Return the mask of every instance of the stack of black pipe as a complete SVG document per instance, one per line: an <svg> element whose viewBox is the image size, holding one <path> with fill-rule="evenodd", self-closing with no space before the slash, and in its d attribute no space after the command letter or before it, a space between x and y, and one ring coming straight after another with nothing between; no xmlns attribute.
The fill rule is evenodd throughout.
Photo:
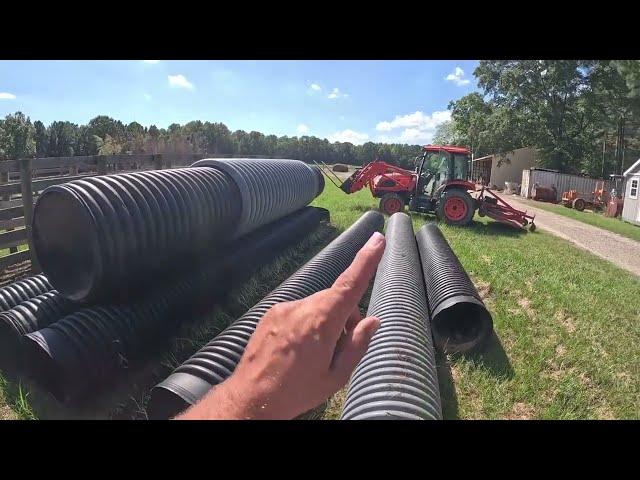
<svg viewBox="0 0 640 480"><path fill-rule="evenodd" d="M91 303L100 301L127 300L133 292L160 283L166 275L175 276L177 272L187 271L229 241L303 208L322 192L323 182L313 168L298 160L238 159L206 159L188 168L130 173L86 178L47 188L38 199L34 208L33 235L36 254L45 274L60 293L73 301Z"/></svg>
<svg viewBox="0 0 640 480"><path fill-rule="evenodd" d="M434 350L430 329L429 314L417 248L410 217L403 213L395 213L389 220L386 231L386 248L376 274L367 315L379 317L381 323L372 340L365 355L352 374L341 419L442 419L442 414Z"/></svg>
<svg viewBox="0 0 640 480"><path fill-rule="evenodd" d="M29 366L31 376L57 399L64 402L81 400L101 387L109 384L119 374L177 331L181 322L204 310L220 297L286 248L302 239L322 221L328 219L328 212L323 209L306 207L241 238L230 248L220 253L205 267L131 304L115 304L83 308L40 330L25 336L26 362Z"/></svg>
<svg viewBox="0 0 640 480"><path fill-rule="evenodd" d="M257 325L269 308L278 303L301 299L331 286L336 279L350 264L358 252L375 231L380 231L384 224L384 218L380 213L371 211L366 213L350 227L295 273L179 367L165 380L153 388L147 408L149 419L166 419L174 416L193 404L215 385L223 381L232 374L242 355L247 344Z"/></svg>
<svg viewBox="0 0 640 480"><path fill-rule="evenodd" d="M8 310L0 312L0 367L6 373L13 375L21 370L23 361L22 352L23 335L34 332L55 322L77 308L74 303L64 298L54 289L28 299Z"/></svg>
<svg viewBox="0 0 640 480"><path fill-rule="evenodd" d="M20 280L4 287L0 288L0 312L9 310L21 303L32 298L52 290L52 287L45 275L41 274Z"/></svg>

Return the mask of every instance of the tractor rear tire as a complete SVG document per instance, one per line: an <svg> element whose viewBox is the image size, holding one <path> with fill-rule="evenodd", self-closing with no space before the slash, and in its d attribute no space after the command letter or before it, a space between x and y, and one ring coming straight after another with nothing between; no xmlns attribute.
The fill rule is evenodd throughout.
<svg viewBox="0 0 640 480"><path fill-rule="evenodd" d="M379 206L380 211L390 216L395 213L400 212L404 210L405 203L403 198L399 195L395 193L387 193L381 198Z"/></svg>
<svg viewBox="0 0 640 480"><path fill-rule="evenodd" d="M583 211L586 205L585 201L583 199L579 198L578 198L573 201L573 207L574 209L579 211Z"/></svg>
<svg viewBox="0 0 640 480"><path fill-rule="evenodd" d="M446 224L451 225L464 226L469 224L472 220L475 212L476 202L467 191L459 189L451 189L444 192L440 198L436 210L436 214L439 219L444 220Z"/></svg>

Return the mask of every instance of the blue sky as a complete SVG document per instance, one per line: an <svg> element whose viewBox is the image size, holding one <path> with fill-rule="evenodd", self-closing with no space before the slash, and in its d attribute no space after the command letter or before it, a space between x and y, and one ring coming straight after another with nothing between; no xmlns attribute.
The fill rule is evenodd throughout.
<svg viewBox="0 0 640 480"><path fill-rule="evenodd" d="M127 123L136 121L146 126L153 124L159 127L196 120L223 122L232 130L258 131L268 134L299 136L304 134L359 144L369 140L408 143L429 143L437 125L448 118L447 103L477 89L473 73L478 61L185 61L0 61L0 117L19 110L47 125L57 119L82 124L102 113Z"/></svg>

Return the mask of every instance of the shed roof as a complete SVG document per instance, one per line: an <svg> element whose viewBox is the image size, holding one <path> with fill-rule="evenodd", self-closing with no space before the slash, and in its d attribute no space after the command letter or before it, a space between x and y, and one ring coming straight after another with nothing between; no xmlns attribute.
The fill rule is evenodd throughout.
<svg viewBox="0 0 640 480"><path fill-rule="evenodd" d="M634 173L640 173L640 159L638 159L635 163L630 166L624 173L623 175L626 177L631 174Z"/></svg>

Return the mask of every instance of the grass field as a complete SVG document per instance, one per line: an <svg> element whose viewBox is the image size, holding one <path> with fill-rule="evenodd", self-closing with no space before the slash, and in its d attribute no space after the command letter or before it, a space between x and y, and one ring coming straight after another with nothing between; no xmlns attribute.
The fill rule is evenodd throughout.
<svg viewBox="0 0 640 480"><path fill-rule="evenodd" d="M496 335L483 351L469 356L438 357L438 370L445 418L479 419L510 418L571 419L615 418L640 418L640 302L640 281L631 274L544 232L521 233L485 219L477 219L471 228L441 227L444 233L483 296L493 315ZM53 406L44 396L28 384L17 385L0 379L0 415L22 418L145 418L144 407L150 387L167 376L173 368L187 358L223 328L253 305L362 214L378 204L367 190L347 196L328 182L325 191L313 204L330 209L333 228L323 226L301 244L258 272L251 280L233 293L228 301L187 325L165 350L122 380L117 389L82 411L65 411ZM313 418L335 419L339 417L344 395L343 391L331 398L325 408L314 412ZM413 215L415 230L433 217ZM366 295L361 305L364 310L368 301Z"/></svg>
<svg viewBox="0 0 640 480"><path fill-rule="evenodd" d="M561 204L555 204L535 201L518 196L518 200L537 208L555 213L591 225L607 230L640 242L640 226L629 223L617 218L606 217L601 213L586 211L581 212L571 208L568 208Z"/></svg>

